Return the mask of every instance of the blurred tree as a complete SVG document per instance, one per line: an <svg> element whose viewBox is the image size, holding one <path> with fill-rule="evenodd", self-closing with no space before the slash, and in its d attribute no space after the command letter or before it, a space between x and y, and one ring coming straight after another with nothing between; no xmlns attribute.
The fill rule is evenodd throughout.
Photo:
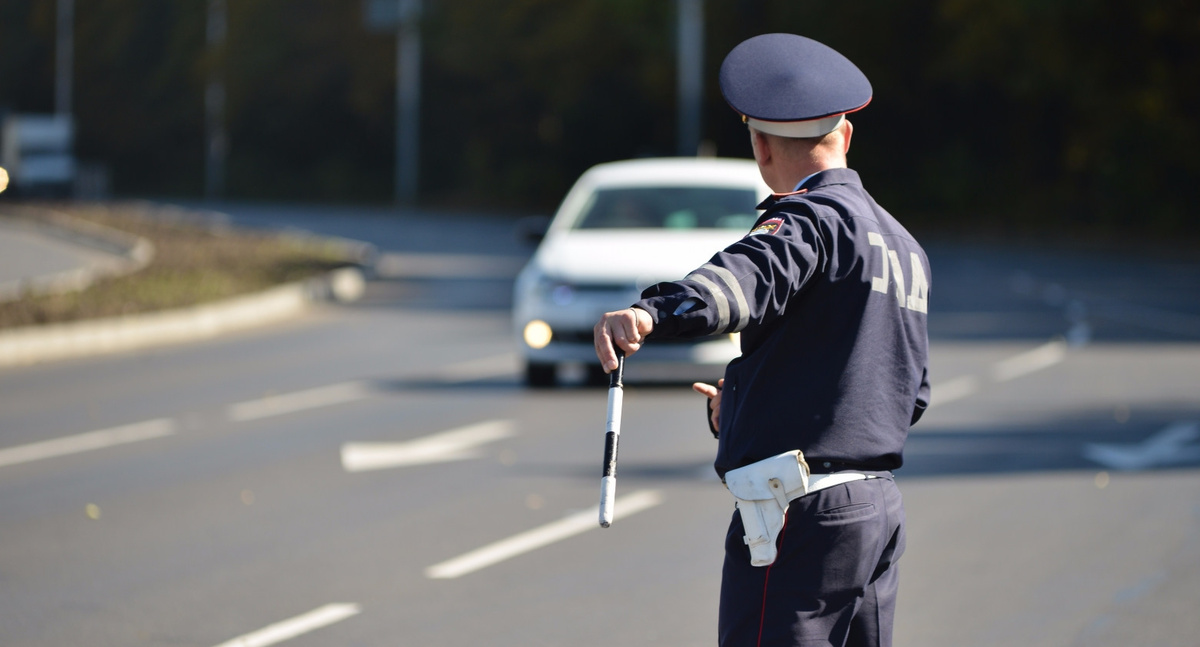
<svg viewBox="0 0 1200 647"><path fill-rule="evenodd" d="M29 112L53 112L55 13L55 0L26 0L0 3L0 111Z"/></svg>
<svg viewBox="0 0 1200 647"><path fill-rule="evenodd" d="M196 1L116 0L94 0L76 3L75 87L74 113L78 126L77 152L81 157L101 159L112 167L114 187L119 192L149 194L198 194L202 183L203 143L203 79L198 70L204 51L204 4Z"/></svg>
<svg viewBox="0 0 1200 647"><path fill-rule="evenodd" d="M909 221L945 227L959 223L1082 230L1200 231L1188 212L1200 199L1200 126L1200 14L1188 0L924 0L913 2L802 3L791 0L706 0L704 136L721 156L749 156L745 129L721 98L716 81L720 61L733 45L755 34L779 30L812 36L843 51L867 73L876 91L871 106L854 116L857 135L851 161L882 200ZM118 192L200 195L203 157L203 84L210 66L223 66L228 90L229 190L231 197L389 201L392 191L395 62L393 35L369 32L362 23L362 3L319 0L229 0L229 35L224 52L207 52L204 43L204 0L96 0L77 4L76 97L80 152L111 163ZM425 0L421 191L427 204L549 210L579 173L594 163L626 157L671 154L675 149L674 3L633 0ZM54 0L6 0L0 7L0 110L47 111L52 108Z"/></svg>
<svg viewBox="0 0 1200 647"><path fill-rule="evenodd" d="M630 0L472 0L438 3L430 14L426 125L430 135L425 145L432 173L425 174L434 193L511 206L550 206L581 171L598 162L646 154L667 154L674 149L674 76L671 3Z"/></svg>
<svg viewBox="0 0 1200 647"><path fill-rule="evenodd" d="M1195 115L1200 113L1200 12L1187 0L929 0L922 2L799 3L762 1L710 2L710 23L720 31L710 37L715 61L744 37L770 31L787 31L815 37L849 55L871 78L876 94L871 106L854 116L857 135L851 161L886 203L914 220L947 225L990 226L1038 232L1069 229L1080 236L1119 230L1161 233L1200 229L1186 214L1200 197L1200 157L1192 153L1200 144ZM723 125L717 126L722 142L729 136Z"/></svg>
<svg viewBox="0 0 1200 647"><path fill-rule="evenodd" d="M394 63L392 38L370 33L363 26L360 3L313 0L229 0L229 30L225 60L212 62L226 66L230 144L229 194L262 198L320 200L386 200L391 195Z"/></svg>
<svg viewBox="0 0 1200 647"><path fill-rule="evenodd" d="M126 192L184 193L198 190L200 123L199 89L193 71L199 56L203 21L193 2L157 2L153 0L98 0L76 3L74 95L73 110L77 126L76 152L80 158L101 160L112 167L117 188ZM53 111L54 55L56 0L6 0L0 7L0 111L27 112Z"/></svg>
<svg viewBox="0 0 1200 647"><path fill-rule="evenodd" d="M1013 205L1005 216L1033 226L1047 218L1104 228L1134 225L1165 231L1188 224L1185 217L1200 196L1195 180L1200 174L1200 159L1193 152L1200 143L1195 117L1200 111L1200 10L1185 0L1059 0L1052 2L986 2L982 0L942 0L939 5L937 35L946 47L928 66L932 80L959 101L970 102L980 111L968 151L975 178L993 177L1004 182L995 194ZM979 201L997 211L1004 204L994 199Z"/></svg>

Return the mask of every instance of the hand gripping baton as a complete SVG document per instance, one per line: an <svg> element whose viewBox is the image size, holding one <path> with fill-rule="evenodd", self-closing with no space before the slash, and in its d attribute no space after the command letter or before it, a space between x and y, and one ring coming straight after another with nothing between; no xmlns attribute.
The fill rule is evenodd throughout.
<svg viewBox="0 0 1200 647"><path fill-rule="evenodd" d="M610 373L610 382L608 395L607 416L603 472L599 509L599 523L602 528L608 528L613 520L616 479L617 454L623 398L623 376L624 352L617 347L618 367Z"/></svg>

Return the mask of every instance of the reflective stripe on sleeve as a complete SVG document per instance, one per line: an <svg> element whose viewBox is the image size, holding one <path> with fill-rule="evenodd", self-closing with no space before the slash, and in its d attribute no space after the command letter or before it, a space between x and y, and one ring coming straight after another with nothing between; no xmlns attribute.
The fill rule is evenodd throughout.
<svg viewBox="0 0 1200 647"><path fill-rule="evenodd" d="M709 270L726 285L728 293L733 295L738 309L739 318L734 328L726 332L739 332L745 328L749 321L749 307L743 291L737 279L732 272L725 268L711 264L705 264L700 268Z"/></svg>
<svg viewBox="0 0 1200 647"><path fill-rule="evenodd" d="M730 318L729 307L728 300L717 285L697 271L688 275L684 280L690 280L697 283L710 293L713 303L717 309L718 319L716 330L723 331L728 327Z"/></svg>

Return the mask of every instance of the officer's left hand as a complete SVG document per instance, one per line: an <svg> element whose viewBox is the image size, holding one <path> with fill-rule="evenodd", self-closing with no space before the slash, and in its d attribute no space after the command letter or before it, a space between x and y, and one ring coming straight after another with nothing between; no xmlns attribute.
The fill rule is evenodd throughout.
<svg viewBox="0 0 1200 647"><path fill-rule="evenodd" d="M628 356L636 353L644 339L653 329L653 321L649 313L638 308L632 308L605 313L594 328L594 342L596 353L601 365L607 374L618 367L618 361L614 347L620 347Z"/></svg>
<svg viewBox="0 0 1200 647"><path fill-rule="evenodd" d="M693 390L709 398L710 422L711 426L714 431L719 432L720 407L722 390L724 379L720 379L715 387L709 384L697 382L692 385Z"/></svg>

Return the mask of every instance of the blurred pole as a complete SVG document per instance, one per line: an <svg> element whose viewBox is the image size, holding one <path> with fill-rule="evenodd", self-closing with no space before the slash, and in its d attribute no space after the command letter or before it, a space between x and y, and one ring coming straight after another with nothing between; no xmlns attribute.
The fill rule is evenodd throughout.
<svg viewBox="0 0 1200 647"><path fill-rule="evenodd" d="M678 112L677 155L682 156L695 156L699 152L701 121L704 27L703 0L677 0L677 79L678 93L677 106Z"/></svg>
<svg viewBox="0 0 1200 647"><path fill-rule="evenodd" d="M399 23L397 28L396 77L396 140L395 197L397 204L410 205L416 203L418 179L419 124L421 57L421 35L420 30L421 0L397 0L399 7Z"/></svg>
<svg viewBox="0 0 1200 647"><path fill-rule="evenodd" d="M58 0L57 6L56 45L55 112L59 116L70 116L72 112L73 56L74 0Z"/></svg>
<svg viewBox="0 0 1200 647"><path fill-rule="evenodd" d="M225 86L223 77L224 61L224 47L227 31L227 9L226 0L208 0L206 39L210 62L208 78L205 93L205 115L206 150L204 195L208 201L223 198L225 191L225 168L228 149L228 142L225 127Z"/></svg>

